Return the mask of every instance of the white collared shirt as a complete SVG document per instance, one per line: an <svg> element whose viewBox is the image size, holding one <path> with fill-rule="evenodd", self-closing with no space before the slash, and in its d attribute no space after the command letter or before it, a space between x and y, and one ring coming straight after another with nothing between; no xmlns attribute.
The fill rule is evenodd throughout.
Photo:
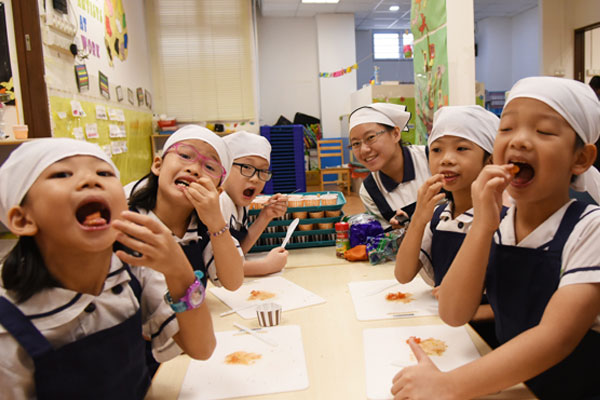
<svg viewBox="0 0 600 400"><path fill-rule="evenodd" d="M448 203L440 215L440 219L436 229L441 231L462 233L466 235L471 226L473 219L473 209L471 209L453 219L452 214L452 204ZM433 286L434 282L434 276L433 267L431 261L431 256L432 240L433 234L431 230L431 222L428 222L425 228L422 240L419 258L422 264L422 269L420 270L420 274L427 283Z"/></svg>
<svg viewBox="0 0 600 400"><path fill-rule="evenodd" d="M420 187L431 175L425 150L425 146L409 145L411 146L403 146L404 151L404 178L403 182L397 182L393 183L391 178L379 171L372 173L377 186L392 209L397 210L416 202L418 190ZM390 226L389 222L383 218L374 201L369 194L363 184L359 190L359 195L365 207L366 211L376 216L384 229ZM408 160L405 152L409 153L412 160Z"/></svg>
<svg viewBox="0 0 600 400"><path fill-rule="evenodd" d="M241 230L244 226L244 214L248 215L244 207L236 205L226 191L223 191L220 195L220 203L222 214L225 219L229 224L231 228L237 231Z"/></svg>
<svg viewBox="0 0 600 400"><path fill-rule="evenodd" d="M600 253L597 248L600 241L600 207L589 205L585 210L580 221L575 226L566 242L562 251L561 272L559 288L567 285L585 283L600 283ZM495 242L499 244L531 248L538 248L552 240L568 207L575 200L571 200L558 210L520 242L516 243L514 220L516 210L515 206L510 207L506 215L501 222L499 228L500 236L496 233L494 237ZM600 314L596 319L592 329L600 332Z"/></svg>
<svg viewBox="0 0 600 400"><path fill-rule="evenodd" d="M123 267L122 262L113 254L110 271L100 295L82 294L63 288L52 288L43 290L17 306L26 315L48 314L31 320L34 325L55 348L60 347L121 323L133 315L141 307L129 285L130 275ZM167 289L164 275L146 267L130 267L143 289L141 298L142 330L144 336L152 338L153 356L161 363L181 354L181 350L171 338L179 331L177 319L172 317L174 313L170 306L165 303L163 297ZM34 366L33 361L25 350L4 327L0 324L0 346L2 353L0 360L0 387L2 387L2 398L13 399L29 399L35 397ZM1 288L1 294L14 304L14 300ZM116 294L112 289L120 285L123 289ZM91 304L96 307L90 313L85 309Z"/></svg>

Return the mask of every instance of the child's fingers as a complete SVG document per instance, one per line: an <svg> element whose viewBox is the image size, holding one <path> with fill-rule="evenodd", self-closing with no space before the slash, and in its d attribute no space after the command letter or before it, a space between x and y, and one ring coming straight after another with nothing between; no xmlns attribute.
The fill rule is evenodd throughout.
<svg viewBox="0 0 600 400"><path fill-rule="evenodd" d="M124 211L119 215L120 219L113 220L113 226L117 229L121 230L136 227L145 227L154 233L160 233L167 229L162 222L158 220L142 214L130 211ZM118 224L115 226L114 223Z"/></svg>
<svg viewBox="0 0 600 400"><path fill-rule="evenodd" d="M416 342L413 336L408 339L408 343L419 364L424 363L432 363L430 359L423 349L422 349L420 345L416 343Z"/></svg>

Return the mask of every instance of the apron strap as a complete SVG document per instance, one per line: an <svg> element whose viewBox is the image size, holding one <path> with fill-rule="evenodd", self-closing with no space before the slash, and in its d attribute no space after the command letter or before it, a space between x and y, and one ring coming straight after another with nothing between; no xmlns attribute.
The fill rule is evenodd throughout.
<svg viewBox="0 0 600 400"><path fill-rule="evenodd" d="M435 232L436 228L440 221L441 215L444 210L446 206L446 204L441 204L435 208L430 224L430 229L432 233Z"/></svg>
<svg viewBox="0 0 600 400"><path fill-rule="evenodd" d="M390 206L377 186L374 178L372 173L370 173L363 182L365 188L374 202L384 219L388 222L395 214L395 212Z"/></svg>
<svg viewBox="0 0 600 400"><path fill-rule="evenodd" d="M54 350L50 343L22 312L19 308L14 305L3 296L0 299L0 322L6 329L19 343L27 352L33 358Z"/></svg>
<svg viewBox="0 0 600 400"><path fill-rule="evenodd" d="M570 204L562 219L558 229L553 239L549 244L549 251L556 251L561 253L565 243L576 224L579 222L581 214L585 211L587 204L579 201L576 201Z"/></svg>

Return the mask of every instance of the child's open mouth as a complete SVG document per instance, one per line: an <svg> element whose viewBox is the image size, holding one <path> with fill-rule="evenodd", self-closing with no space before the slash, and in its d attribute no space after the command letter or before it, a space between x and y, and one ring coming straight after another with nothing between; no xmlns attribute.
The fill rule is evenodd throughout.
<svg viewBox="0 0 600 400"><path fill-rule="evenodd" d="M511 184L515 186L524 186L528 184L533 178L535 174L535 172L532 166L526 163L522 162L517 162L511 161L511 163L518 167L518 169Z"/></svg>
<svg viewBox="0 0 600 400"><path fill-rule="evenodd" d="M248 188L243 191L243 196L249 198L253 197L256 190L255 188Z"/></svg>
<svg viewBox="0 0 600 400"><path fill-rule="evenodd" d="M185 187L189 187L190 183L190 181L181 179L177 179L175 182L176 185Z"/></svg>
<svg viewBox="0 0 600 400"><path fill-rule="evenodd" d="M76 217L79 223L84 227L90 229L98 229L106 227L110 222L111 215L110 210L104 203L97 201L92 201L84 204L79 207L76 212Z"/></svg>

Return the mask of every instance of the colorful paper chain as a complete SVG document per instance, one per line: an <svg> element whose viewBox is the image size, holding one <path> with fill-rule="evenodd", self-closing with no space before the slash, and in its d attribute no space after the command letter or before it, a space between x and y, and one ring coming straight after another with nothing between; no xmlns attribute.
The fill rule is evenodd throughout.
<svg viewBox="0 0 600 400"><path fill-rule="evenodd" d="M347 67L334 72L321 72L319 73L319 77L324 78L334 78L339 77L351 72L353 70L354 70L358 69L358 65L356 63L351 66Z"/></svg>

